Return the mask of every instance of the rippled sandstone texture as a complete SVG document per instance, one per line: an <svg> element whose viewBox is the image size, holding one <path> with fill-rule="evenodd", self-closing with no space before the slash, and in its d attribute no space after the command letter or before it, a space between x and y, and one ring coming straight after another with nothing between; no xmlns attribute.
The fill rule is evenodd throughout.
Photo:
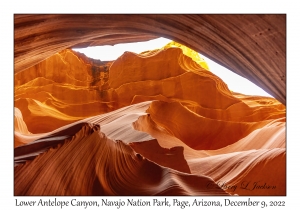
<svg viewBox="0 0 300 210"><path fill-rule="evenodd" d="M206 65L193 57L193 53L183 53L182 49L169 45L159 50L149 51L139 54L126 52L114 62L103 62L86 58L83 54L77 53L67 49L56 54L42 62L23 71L15 74L15 157L14 180L15 195L235 195L286 195L285 106L273 98L246 95L231 92L223 81L208 70Z"/></svg>
<svg viewBox="0 0 300 210"><path fill-rule="evenodd" d="M282 103L286 104L286 18L285 14L218 15L197 15L193 14L187 15L160 15L156 14L130 15L64 15L60 14L34 15L15 14L14 19L14 61L15 73L22 71L65 49L73 46L82 47L143 41L162 36L181 43L199 52L236 73L248 79L262 88Z"/></svg>

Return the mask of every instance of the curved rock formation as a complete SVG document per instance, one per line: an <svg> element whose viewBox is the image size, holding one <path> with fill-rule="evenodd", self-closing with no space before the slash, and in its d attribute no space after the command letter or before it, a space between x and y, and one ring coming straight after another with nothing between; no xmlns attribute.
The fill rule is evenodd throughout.
<svg viewBox="0 0 300 210"><path fill-rule="evenodd" d="M36 158L32 161L15 167L15 195L102 195L211 195L227 195L213 180L205 176L193 175L193 176L160 166L150 161L135 153L131 148L120 141L114 142L108 139L97 131L94 131L86 124L76 135L62 145L59 144L56 148L51 149ZM168 157L165 155L160 155L160 162ZM212 185L211 189L205 187L208 183ZM42 163L43 167L36 167Z"/></svg>
<svg viewBox="0 0 300 210"><path fill-rule="evenodd" d="M179 48L169 45L164 48L139 54L127 52L112 62L103 62L91 59L67 49L58 53L38 64L15 74L15 195L235 195L286 195L286 170L285 129L286 113L285 106L274 98L244 95L230 91L225 83L206 68L204 63Z"/></svg>
<svg viewBox="0 0 300 210"><path fill-rule="evenodd" d="M107 44L116 44L124 42L134 42L151 39L162 36L179 42L199 52L236 73L248 79L263 89L284 104L286 100L286 15L279 14L254 15L14 15L14 51L15 73L22 71L67 48L76 46L80 47L95 46Z"/></svg>

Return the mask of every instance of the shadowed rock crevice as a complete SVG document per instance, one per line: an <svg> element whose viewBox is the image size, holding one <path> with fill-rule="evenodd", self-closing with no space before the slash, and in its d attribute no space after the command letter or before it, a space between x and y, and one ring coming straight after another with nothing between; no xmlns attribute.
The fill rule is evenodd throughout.
<svg viewBox="0 0 300 210"><path fill-rule="evenodd" d="M140 16L132 15L89 15L85 16L65 15L42 15L16 16L15 47L16 68L14 88L15 124L15 142L14 195L56 196L61 195L118 195L217 195L286 195L286 106L279 101L271 97L252 96L230 91L224 81L208 70L205 61L196 58L197 53L186 47L173 42L159 49L151 50L138 54L127 52L111 63L93 60L64 47L79 43L100 45L106 43L128 41L129 32L132 41L138 39L151 39L158 29L164 34L186 43L195 44L193 49L203 49L234 69L236 67L246 75L256 77L268 86L268 80L276 83L276 75L286 75L280 69L283 48L282 42L275 42L274 46L279 57L269 62L269 37L278 38L285 35L281 33L284 27L279 24L275 27L269 26L284 20L285 16L265 15L220 15L144 15ZM241 187L248 181L250 186L258 182L274 188L246 190ZM48 24L59 27L57 31L46 30L43 37L41 29L49 28ZM107 36L100 36L103 32L111 31ZM280 63L274 70L272 62ZM277 89L281 89L283 83L278 83ZM254 42L249 37L261 39ZM47 42L50 34L53 42ZM127 23L131 24L130 29L125 27ZM143 29L143 35L136 29ZM62 42L61 35L67 36ZM113 16L114 21L107 22ZM112 33L117 37L112 40ZM233 187L228 188L224 182ZM34 40L33 45L27 44ZM124 26L121 32L120 24ZM266 74L272 77L260 76ZM270 30L265 31L266 25ZM71 24L75 20L76 25Z"/></svg>
<svg viewBox="0 0 300 210"><path fill-rule="evenodd" d="M99 45L144 41L159 37L165 37L183 44L199 52L232 71L248 79L263 89L285 105L286 99L286 81L282 79L281 75L286 75L286 15L284 14L218 15L152 15L148 14L140 15L57 15L14 15L14 61L15 73L22 71L67 48L74 47L101 46Z"/></svg>

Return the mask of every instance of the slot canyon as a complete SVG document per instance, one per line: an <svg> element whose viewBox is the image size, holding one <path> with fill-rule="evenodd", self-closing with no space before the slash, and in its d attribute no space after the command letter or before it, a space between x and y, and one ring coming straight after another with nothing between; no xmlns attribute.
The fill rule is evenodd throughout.
<svg viewBox="0 0 300 210"><path fill-rule="evenodd" d="M286 195L286 15L279 14L257 15L155 15L151 14L135 15L68 15L54 14L34 15L14 14L14 195L54 196L103 195L149 196L162 195L257 196ZM90 58L71 49L151 40L159 37L164 37L174 41L158 49L150 49L139 54L128 51L115 60L105 61ZM260 87L274 97L248 95L230 90L223 80L210 71L209 67L198 53L202 54Z"/></svg>

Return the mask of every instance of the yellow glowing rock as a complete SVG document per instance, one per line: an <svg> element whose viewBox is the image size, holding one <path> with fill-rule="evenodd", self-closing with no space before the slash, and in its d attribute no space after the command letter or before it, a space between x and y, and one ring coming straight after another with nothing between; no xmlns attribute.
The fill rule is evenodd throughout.
<svg viewBox="0 0 300 210"><path fill-rule="evenodd" d="M138 54L127 52L111 63L92 60L70 50L65 50L47 59L41 63L15 75L15 92L14 96L15 114L15 170L14 179L15 195L229 195L286 195L286 166L285 133L286 107L273 98L247 95L231 92L223 81L206 68L197 53L177 43L173 42L163 48ZM252 189L255 181L265 182L269 185L277 185L275 190L233 190L225 187L222 183L233 186L242 186L245 180L249 180Z"/></svg>
<svg viewBox="0 0 300 210"><path fill-rule="evenodd" d="M162 48L165 49L171 48L173 47L182 49L184 55L188 56L189 57L203 68L207 70L209 70L208 64L206 62L199 54L199 53L181 44L174 41L172 41Z"/></svg>

